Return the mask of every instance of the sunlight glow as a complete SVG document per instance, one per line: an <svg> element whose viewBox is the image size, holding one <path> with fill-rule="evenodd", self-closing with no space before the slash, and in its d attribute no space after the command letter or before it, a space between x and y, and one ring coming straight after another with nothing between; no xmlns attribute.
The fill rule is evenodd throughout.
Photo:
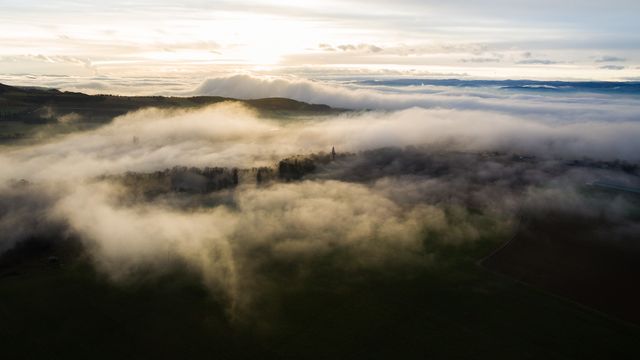
<svg viewBox="0 0 640 360"><path fill-rule="evenodd" d="M613 16L598 18L601 6L591 5L579 8L553 3L556 9L544 10L524 2L492 12L473 4L457 6L455 1L450 5L428 1L421 2L402 0L393 6L381 1L364 2L359 0L321 2L315 1L293 4L286 1L189 1L179 4L164 0L112 1L108 5L97 1L79 3L59 0L14 2L0 0L0 73L10 74L20 72L80 75L85 73L134 74L156 73L161 69L181 69L195 72L212 71L212 66L231 66L270 69L313 66L317 68L353 68L414 74L418 71L479 77L517 77L619 80L640 78L640 31L634 22L612 22ZM618 21L634 11L616 12ZM567 17L574 11L582 11L582 17ZM26 64L23 70L18 70L17 62ZM501 5L501 0L486 0ZM602 20L595 26L596 18ZM144 68L134 65L144 63Z"/></svg>

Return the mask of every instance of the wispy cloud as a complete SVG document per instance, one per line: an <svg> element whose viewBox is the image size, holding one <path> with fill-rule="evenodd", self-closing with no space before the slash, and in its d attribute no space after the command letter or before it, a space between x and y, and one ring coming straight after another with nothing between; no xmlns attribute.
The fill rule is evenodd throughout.
<svg viewBox="0 0 640 360"><path fill-rule="evenodd" d="M623 62L627 60L624 58L619 57L615 56L603 56L596 59L596 62L602 63L605 62Z"/></svg>
<svg viewBox="0 0 640 360"><path fill-rule="evenodd" d="M526 60L521 60L516 63L518 64L537 65L549 65L558 64L559 62L554 60L546 59L524 59Z"/></svg>
<svg viewBox="0 0 640 360"><path fill-rule="evenodd" d="M624 70L625 68L625 66L619 65L603 65L605 66L601 66L600 69L611 70Z"/></svg>
<svg viewBox="0 0 640 360"><path fill-rule="evenodd" d="M517 72L519 67L512 60L515 53L531 52L551 55L553 59L530 57L523 64L535 65L572 64L577 69L588 53L614 53L595 60L605 62L619 61L638 62L638 28L632 16L638 5L627 0L616 0L607 7L594 3L582 4L573 1L541 7L527 1L509 5L501 0L486 0L469 5L458 1L445 4L407 0L393 3L352 1L340 2L307 2L293 6L282 1L220 1L209 3L190 1L178 4L160 0L151 8L146 0L112 2L109 7L96 4L90 7L76 2L54 0L46 3L30 2L7 4L0 15L0 56L24 56L37 53L49 57L70 57L90 60L98 72L118 75L172 73L176 68L194 73L227 66L255 66L357 65L361 67L418 66L447 67L447 70L427 69L434 72L472 72L476 76L483 76L482 62L467 59L494 58L494 52L505 57L501 62L486 62L487 67L495 67L504 77ZM60 71L70 75L83 75L86 68L66 68L46 61L25 66L27 72L55 74ZM593 66L583 65L570 76L578 78L604 78L612 75ZM554 77L571 71L529 67L527 77ZM16 67L3 66L6 73L21 73ZM117 26L108 20L112 15L118 17ZM605 17L600 14L617 14Z"/></svg>

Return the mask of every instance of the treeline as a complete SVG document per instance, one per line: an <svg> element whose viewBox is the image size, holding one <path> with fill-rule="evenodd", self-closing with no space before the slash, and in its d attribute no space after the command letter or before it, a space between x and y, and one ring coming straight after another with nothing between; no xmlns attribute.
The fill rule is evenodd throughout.
<svg viewBox="0 0 640 360"><path fill-rule="evenodd" d="M223 167L177 167L151 172L128 172L122 175L101 176L100 179L118 182L133 192L140 195L151 196L172 192L185 193L207 193L234 188L243 184L251 184L262 185L277 181L293 181L301 179L317 170L320 166L328 164L332 161L349 155L347 154L332 154L320 153L307 156L296 156L284 159L278 162L276 167L235 168Z"/></svg>
<svg viewBox="0 0 640 360"><path fill-rule="evenodd" d="M190 193L208 193L235 187L244 183L264 184L276 178L274 169L267 167L244 169L221 167L207 167L203 168L191 167L174 167L169 169L147 173L141 172L128 172L123 175L109 176L104 176L100 178L115 181L123 185L133 192L138 194L150 196L171 192Z"/></svg>
<svg viewBox="0 0 640 360"><path fill-rule="evenodd" d="M320 152L320 153L303 156L299 155L283 159L278 164L278 177L284 181L301 180L305 175L312 173L320 166L327 165L333 161L339 160L354 155L350 153L338 153L334 152L330 153Z"/></svg>

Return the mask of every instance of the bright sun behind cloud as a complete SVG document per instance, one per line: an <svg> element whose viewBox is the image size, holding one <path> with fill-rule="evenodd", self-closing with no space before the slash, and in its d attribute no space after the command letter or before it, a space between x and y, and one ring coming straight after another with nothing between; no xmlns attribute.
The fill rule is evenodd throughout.
<svg viewBox="0 0 640 360"><path fill-rule="evenodd" d="M626 80L640 77L640 28L629 18L640 11L640 2L616 0L618 6L570 1L560 3L548 1L508 3L503 0L488 0L481 3L421 1L402 0L393 4L381 1L308 2L293 4L283 1L188 1L177 4L168 0L155 1L71 2L59 0L14 2L0 0L0 73L60 74L77 76L91 74L120 75L158 75L177 71L196 74L257 69L334 69L357 68L361 72L393 72L399 74L428 74L455 77Z"/></svg>

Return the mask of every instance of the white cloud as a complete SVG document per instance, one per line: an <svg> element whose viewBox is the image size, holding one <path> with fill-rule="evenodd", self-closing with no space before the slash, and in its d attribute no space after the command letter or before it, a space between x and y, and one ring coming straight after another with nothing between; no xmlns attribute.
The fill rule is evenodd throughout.
<svg viewBox="0 0 640 360"><path fill-rule="evenodd" d="M246 75L208 79L192 92L193 95L213 95L244 99L272 97L284 97L312 103L325 104L336 107L355 109L379 109L394 110L412 107L439 108L470 110L487 110L554 122L569 122L595 120L622 121L636 120L640 113L636 100L617 98L613 96L586 95L569 95L565 97L552 97L531 94L527 95L517 94L506 91L499 92L485 89L476 93L467 89L419 87L407 88L397 91L387 91L383 88L350 87L334 84L289 77L255 77Z"/></svg>
<svg viewBox="0 0 640 360"><path fill-rule="evenodd" d="M388 176L385 172L402 167L400 158L383 170L370 164L357 174L381 172L379 178L363 183L319 179L257 187L245 186L211 195L197 195L191 198L197 206L183 206L177 196L141 201L116 184L100 178L103 174L121 174L128 171L147 172L175 166L213 166L246 167L272 164L286 156L329 150L333 145L341 152L416 145L447 152L497 150L550 157L640 160L640 124L636 121L579 121L559 123L518 115L518 105L506 113L487 109L466 110L460 101L457 108L411 108L402 110L357 112L334 116L283 121L258 117L254 112L233 102L192 111L147 109L122 116L104 127L48 140L42 143L3 148L0 158L0 230L11 235L0 239L0 252L31 236L75 236L81 240L99 269L119 280L143 267L161 271L174 261L182 261L198 273L209 287L226 293L231 311L246 308L265 285L260 269L266 264L282 263L302 268L321 255L337 255L334 266L344 268L416 264L426 266L437 260L423 241L426 232L451 243L474 241L489 233L509 232L515 202L534 207L556 201L561 207L566 195L580 212L585 203L570 187L590 177L580 172L554 178L543 165L524 170L527 179L541 179L552 185L569 187L540 195L527 193L514 198L508 183L522 179L513 175L519 170L489 161L475 172L466 167L453 168L449 177ZM321 96L359 101L382 101L384 95L361 88L361 92L330 86L317 88L315 83L264 80L242 79L233 91L259 90L284 91L304 96ZM479 222L459 204L469 196L492 216ZM488 178L483 188L468 191L470 178ZM347 166L367 165L367 154ZM400 95L390 100L406 105L411 102ZM500 102L516 102L521 100L504 97ZM593 213L613 214L596 207ZM29 184L15 183L19 179L29 180ZM449 202L437 197L446 194ZM604 204L615 209L620 204Z"/></svg>

